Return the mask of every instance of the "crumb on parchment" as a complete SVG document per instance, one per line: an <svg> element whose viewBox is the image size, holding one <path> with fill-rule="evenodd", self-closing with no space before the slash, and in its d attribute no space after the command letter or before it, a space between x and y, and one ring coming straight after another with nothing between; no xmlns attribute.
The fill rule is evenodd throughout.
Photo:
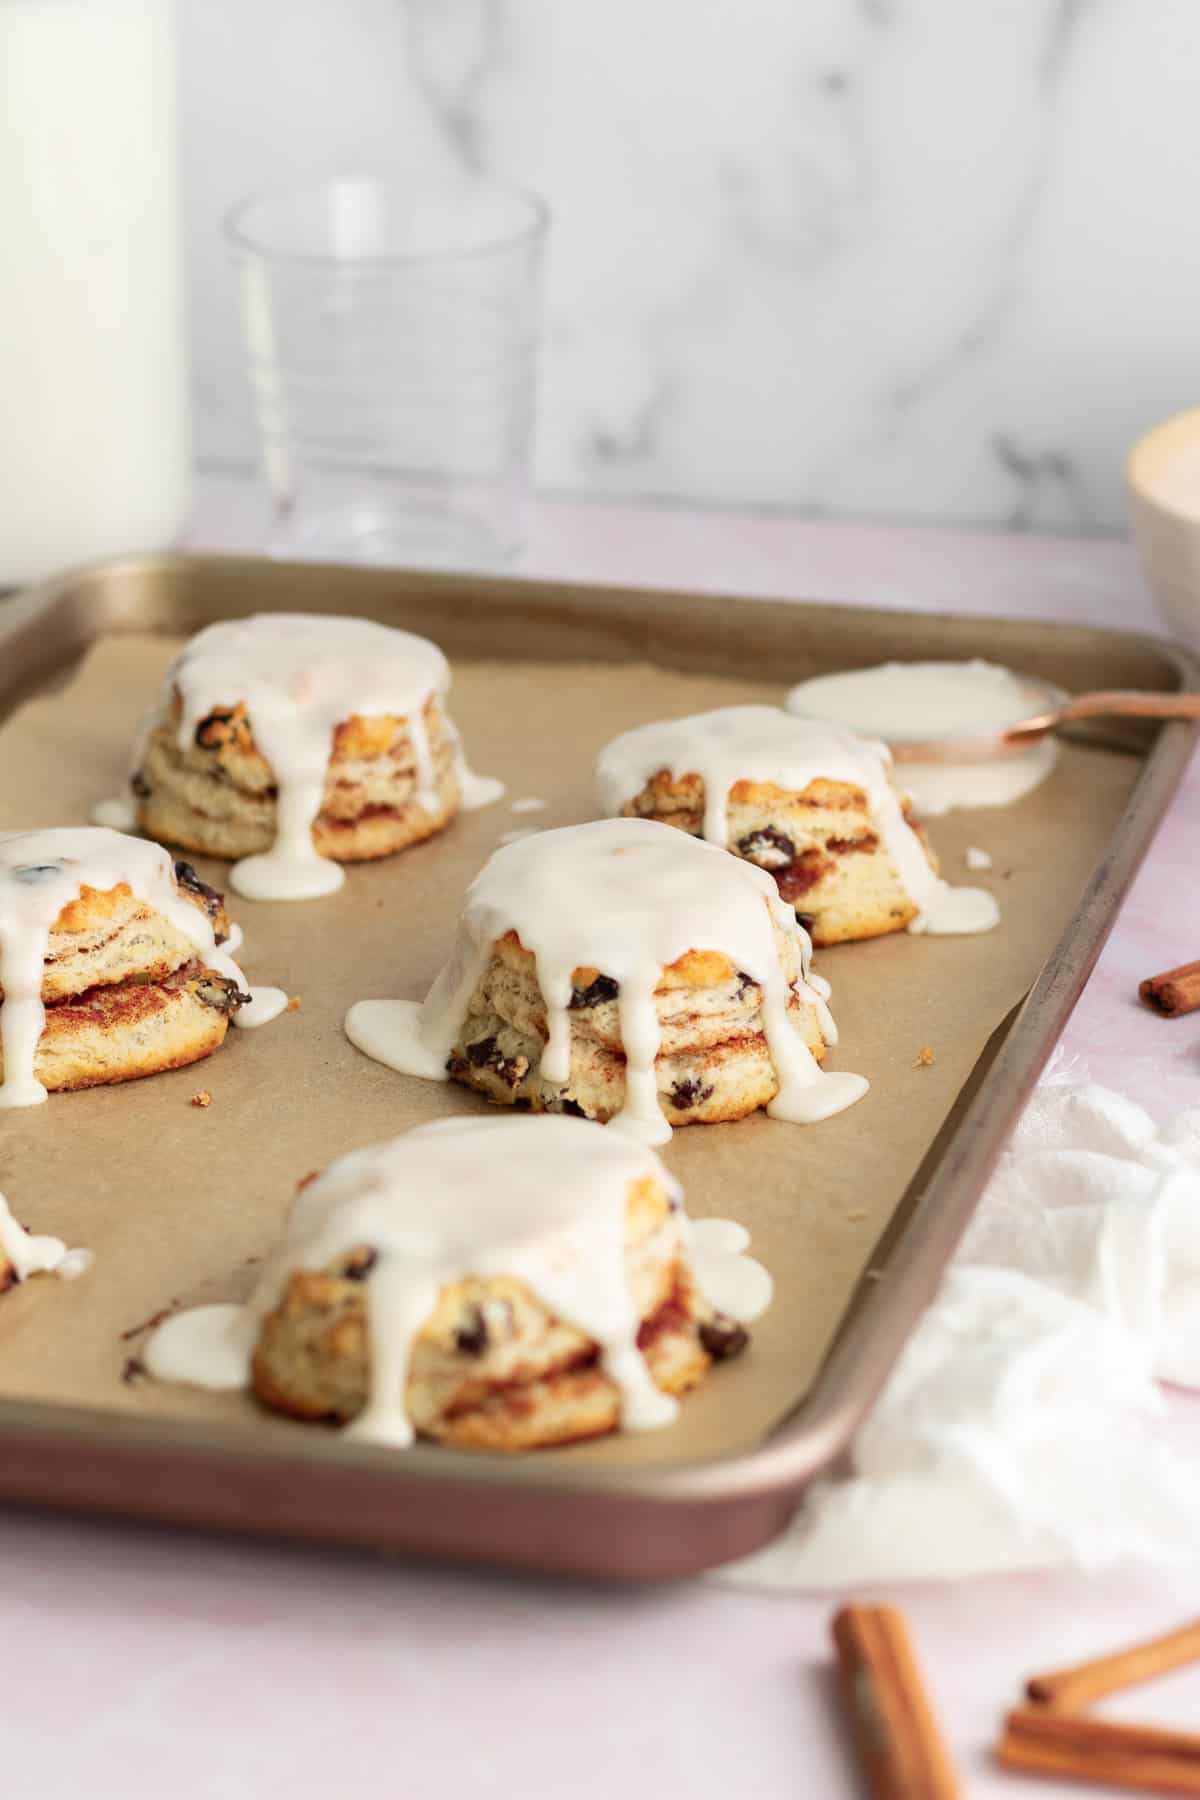
<svg viewBox="0 0 1200 1800"><path fill-rule="evenodd" d="M212 1096L208 1090L201 1090L191 1096L190 1103L193 1107L206 1108L211 1104Z"/></svg>
<svg viewBox="0 0 1200 1800"><path fill-rule="evenodd" d="M295 995L288 998L286 1010L289 1012L295 1012L301 1009L303 1003L302 996Z"/></svg>
<svg viewBox="0 0 1200 1800"><path fill-rule="evenodd" d="M918 1051L913 1066L919 1068L934 1066L936 1060L935 1053L930 1046L924 1045Z"/></svg>

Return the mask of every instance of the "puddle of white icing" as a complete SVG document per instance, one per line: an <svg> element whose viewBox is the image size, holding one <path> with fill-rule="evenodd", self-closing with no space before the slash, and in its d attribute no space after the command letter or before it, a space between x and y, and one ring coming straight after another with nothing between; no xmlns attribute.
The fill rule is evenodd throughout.
<svg viewBox="0 0 1200 1800"><path fill-rule="evenodd" d="M243 1029L255 1029L271 1022L288 1008L288 995L283 990L269 986L255 986L250 988L250 1001L235 1011L232 1016L234 1026Z"/></svg>
<svg viewBox="0 0 1200 1800"><path fill-rule="evenodd" d="M751 1323L767 1311L773 1297L773 1281L765 1267L745 1254L751 1241L749 1232L736 1221L718 1218L689 1220L687 1237L692 1268L699 1290L713 1307L743 1324Z"/></svg>
<svg viewBox="0 0 1200 1800"><path fill-rule="evenodd" d="M1054 768L1059 756L1059 744L1050 736L1034 744L1028 751L989 763L953 764L905 762L899 770L898 778L920 815L938 818L953 810L1002 807L1013 804L1039 785Z"/></svg>
<svg viewBox="0 0 1200 1800"><path fill-rule="evenodd" d="M46 1100L46 1091L34 1074L36 1048L45 1025L42 984L51 931L61 910L77 898L84 884L104 893L125 882L135 895L159 912L190 942L205 965L248 991L246 979L227 951L217 947L210 919L177 889L172 856L157 844L100 827L76 827L0 835L0 986L4 997L0 1009L0 1046L3 1050L4 1079L0 1084L0 1108L31 1106Z"/></svg>
<svg viewBox="0 0 1200 1800"><path fill-rule="evenodd" d="M154 1331L139 1358L148 1372L159 1380L186 1383L220 1391L240 1389L248 1385L256 1322L248 1308L233 1304L217 1304L189 1309L172 1316Z"/></svg>
<svg viewBox="0 0 1200 1800"><path fill-rule="evenodd" d="M93 825L123 832L134 832L137 827L136 811L132 801L122 796L97 801L90 809L89 818Z"/></svg>
<svg viewBox="0 0 1200 1800"><path fill-rule="evenodd" d="M365 1053L404 1073L441 1081L473 991L499 938L512 929L535 958L549 1031L539 1070L549 1081L564 1082L569 1074L572 971L593 966L619 983L618 1009L626 1064L626 1097L613 1126L655 1143L667 1141L671 1130L659 1105L655 1066L661 1036L653 995L665 968L691 949L721 951L763 989L763 1026L780 1089L767 1111L791 1122L813 1122L844 1109L866 1093L868 1082L855 1074L822 1072L787 1012L788 991L770 922L798 942L805 976L803 996L815 1009L826 1043L837 1042L825 985L808 977L811 943L765 871L661 824L643 820L613 819L540 833L496 851L469 888L452 955L423 1002L361 1001L346 1015L346 1035Z"/></svg>
<svg viewBox="0 0 1200 1800"><path fill-rule="evenodd" d="M891 663L814 678L791 689L786 706L798 715L821 719L896 743L995 732L1028 716L1034 708L1021 678L1002 666L979 660ZM1041 782L1055 765L1059 748L1049 737L1032 746L1027 753L969 765L905 762L897 777L920 813L936 817L952 809L1011 805Z"/></svg>
<svg viewBox="0 0 1200 1800"><path fill-rule="evenodd" d="M75 1279L87 1271L93 1259L91 1252L79 1249L69 1250L63 1241L53 1236L39 1236L28 1233L12 1215L5 1197L0 1193L0 1250L11 1265L20 1282L37 1273L52 1272L67 1280Z"/></svg>
<svg viewBox="0 0 1200 1800"><path fill-rule="evenodd" d="M503 797L506 792L505 784L496 778L477 775L464 764L460 764L459 775L461 809L468 812L478 810L494 803Z"/></svg>
<svg viewBox="0 0 1200 1800"><path fill-rule="evenodd" d="M643 726L617 737L598 755L595 772L598 800L604 811L615 815L662 769L677 777L693 773L705 782L704 838L712 845L729 847L728 794L737 781L768 782L797 793L819 779L847 783L864 791L884 849L918 913L907 929L915 933L948 934L988 931L1000 917L995 897L979 889L953 889L934 872L920 839L904 817L901 800L891 781L892 757L884 743L858 737L839 726L799 717L769 705L746 705Z"/></svg>
<svg viewBox="0 0 1200 1800"><path fill-rule="evenodd" d="M440 1057L437 1047L426 1044L421 1034L422 1002L403 1000L374 999L357 1002L349 1009L344 1022L345 1033L354 1046L372 1059L400 1072L435 1081L446 1080L445 1057Z"/></svg>
<svg viewBox="0 0 1200 1800"><path fill-rule="evenodd" d="M414 1440L404 1397L413 1345L444 1287L465 1278L507 1275L524 1282L551 1314L583 1331L601 1347L602 1366L621 1392L621 1426L632 1431L661 1428L676 1418L677 1403L658 1389L637 1346L639 1320L628 1288L624 1221L630 1186L649 1176L662 1182L677 1202L680 1189L650 1149L589 1122L565 1117L444 1120L417 1128L387 1143L345 1155L297 1193L281 1248L270 1260L247 1306L212 1305L180 1313L157 1328L143 1354L144 1365L157 1378L223 1390L246 1386L262 1319L280 1302L292 1270L318 1270L365 1245L377 1254L366 1288L371 1380L368 1405L348 1431L354 1438L402 1447ZM721 1307L743 1321L757 1316L770 1299L769 1276L742 1254L746 1234L721 1237L712 1221L693 1226L676 1210L661 1229L697 1245L704 1294L712 1281L732 1301Z"/></svg>
<svg viewBox="0 0 1200 1800"><path fill-rule="evenodd" d="M969 846L964 853L964 864L971 871L983 871L993 868L993 858L988 852L979 847Z"/></svg>
<svg viewBox="0 0 1200 1800"><path fill-rule="evenodd" d="M349 717L405 717L416 763L418 805L431 814L438 809L434 760L424 716L425 705L434 696L444 699L450 684L450 669L439 647L418 636L361 619L280 613L215 624L197 634L174 661L165 678L164 705L175 687L183 704L177 739L182 750L191 745L197 724L213 710L244 702L257 746L275 774L278 796L277 839L270 850L232 865L230 887L248 899L299 900L334 893L346 879L340 865L319 855L312 844L312 826L322 806L334 730ZM469 770L456 732L448 724L464 811L492 803L504 793L503 785Z"/></svg>
<svg viewBox="0 0 1200 1800"><path fill-rule="evenodd" d="M1021 679L1006 667L980 659L961 661L917 661L893 662L815 677L794 687L788 695L787 708L808 717L822 719L895 742L984 733L1002 728L1030 715L1029 696Z"/></svg>
<svg viewBox="0 0 1200 1800"><path fill-rule="evenodd" d="M320 856L314 849L307 855L286 854L279 848L278 844L271 851L250 856L232 865L229 874L229 884L241 897L253 900L294 901L324 897L339 891L345 884L345 870L341 864Z"/></svg>

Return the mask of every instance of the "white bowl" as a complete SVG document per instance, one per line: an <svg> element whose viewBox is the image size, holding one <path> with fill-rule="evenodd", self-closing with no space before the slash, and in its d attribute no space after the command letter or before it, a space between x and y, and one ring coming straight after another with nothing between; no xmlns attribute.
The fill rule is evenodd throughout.
<svg viewBox="0 0 1200 1800"><path fill-rule="evenodd" d="M1134 445L1125 463L1134 537L1147 580L1163 608L1174 634L1194 649L1200 649L1200 407L1176 415L1148 431Z"/></svg>

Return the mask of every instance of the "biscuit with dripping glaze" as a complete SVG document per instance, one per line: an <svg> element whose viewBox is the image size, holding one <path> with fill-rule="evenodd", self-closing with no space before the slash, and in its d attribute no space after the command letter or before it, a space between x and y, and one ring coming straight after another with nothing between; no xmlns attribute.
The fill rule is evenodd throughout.
<svg viewBox="0 0 1200 1800"><path fill-rule="evenodd" d="M222 948L231 931L222 896L160 847L103 828L0 834L0 1106L36 1104L46 1093L121 1082L190 1064L210 1054L223 1043L231 1017L251 999L241 972Z"/></svg>
<svg viewBox="0 0 1200 1800"><path fill-rule="evenodd" d="M743 1325L704 1296L703 1279L716 1280L726 1305L751 1320L770 1302L770 1278L746 1257L731 1282L729 1256L715 1277L711 1251L692 1254L696 1228L682 1210L679 1188L651 1150L630 1138L568 1117L536 1121L512 1117L442 1120L373 1148L351 1153L300 1186L283 1239L246 1306L207 1306L176 1315L157 1328L143 1355L155 1377L217 1387L249 1386L263 1404L302 1420L337 1422L366 1440L401 1446L420 1436L467 1448L516 1452L593 1437L615 1429L658 1430L676 1417L676 1397L748 1342Z"/></svg>
<svg viewBox="0 0 1200 1800"><path fill-rule="evenodd" d="M906 798L892 781L892 758L887 746L828 723L799 718L775 706L746 705L638 727L611 741L596 759L596 788L601 809L609 814L654 820L700 837L767 871L820 947L900 932L960 933L989 930L1000 916L993 896L978 889L952 888L940 878L935 858Z"/></svg>
<svg viewBox="0 0 1200 1800"><path fill-rule="evenodd" d="M186 645L167 671L158 707L143 726L131 779L141 829L176 845L234 861L229 880L235 891L254 899L304 899L334 892L344 879L339 865L388 856L441 832L459 810L489 803L504 789L471 773L445 703L451 672L438 646L423 638L361 619L274 613L208 626Z"/></svg>

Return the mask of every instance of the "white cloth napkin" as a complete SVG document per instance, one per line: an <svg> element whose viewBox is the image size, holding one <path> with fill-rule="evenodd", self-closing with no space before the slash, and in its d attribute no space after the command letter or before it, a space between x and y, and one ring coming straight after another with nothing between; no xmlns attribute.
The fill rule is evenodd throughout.
<svg viewBox="0 0 1200 1800"><path fill-rule="evenodd" d="M812 1588L891 1580L946 1578L1067 1563L1091 1567L1132 1558L1166 1562L1200 1562L1200 1460L1174 1450L1162 1430L1163 1401L1156 1378L1200 1389L1200 1108L1188 1109L1160 1129L1139 1106L1108 1089L1051 1075L1036 1091L941 1289L910 1341L853 1449L850 1478L817 1485L789 1531L761 1553L720 1571L720 1577L744 1584Z"/></svg>

